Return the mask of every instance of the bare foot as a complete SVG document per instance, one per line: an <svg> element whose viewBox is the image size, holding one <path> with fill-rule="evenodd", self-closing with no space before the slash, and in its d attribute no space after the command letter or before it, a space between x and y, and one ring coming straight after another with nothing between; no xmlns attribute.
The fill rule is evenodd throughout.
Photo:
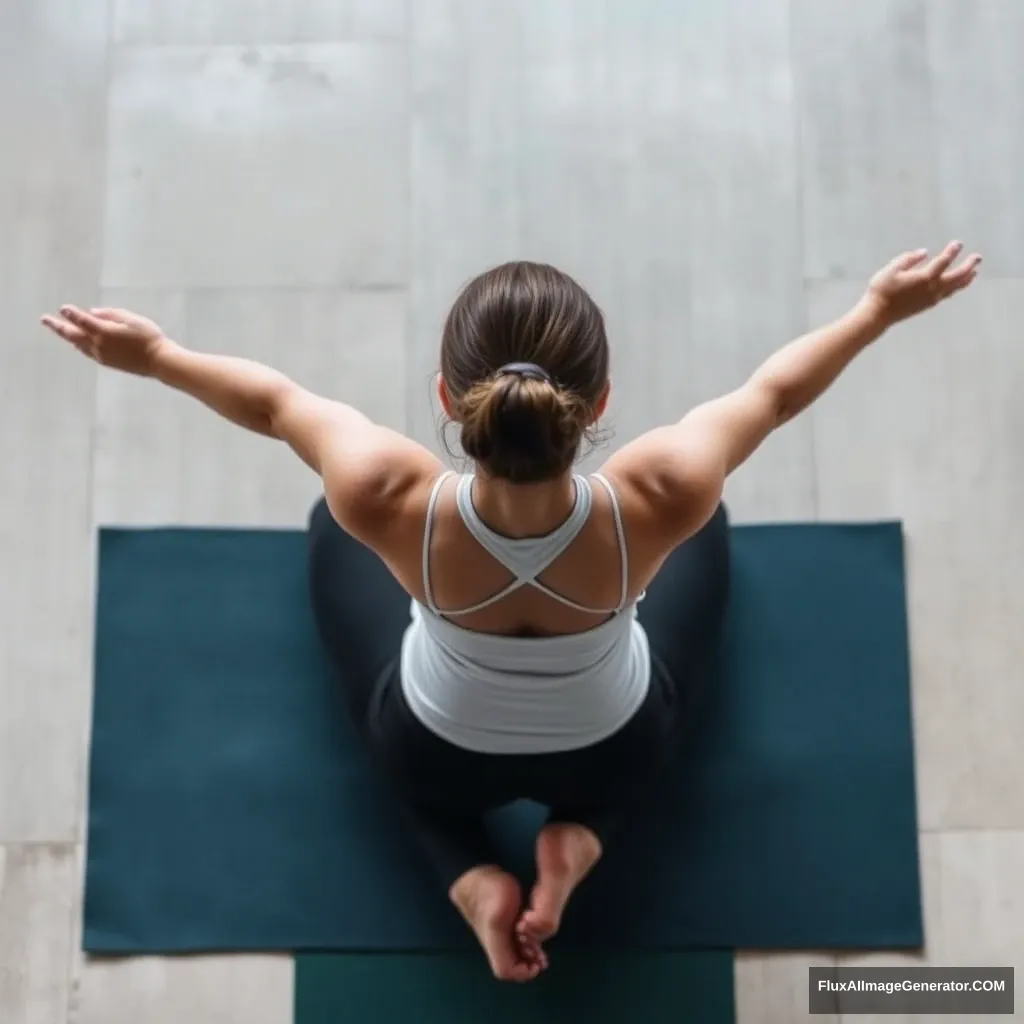
<svg viewBox="0 0 1024 1024"><path fill-rule="evenodd" d="M472 869L460 877L452 886L448 894L476 935L488 959L494 976L500 980L522 982L533 980L547 965L547 960L537 942L521 942L514 928L521 909L521 891L518 883L512 876L495 866L486 865Z"/></svg>
<svg viewBox="0 0 1024 1024"><path fill-rule="evenodd" d="M537 836L536 847L537 881L532 891L529 908L524 911L516 925L516 932L522 944L536 944L539 949L542 943L556 934L566 905L572 893L599 860L602 852L601 845L595 834L584 826L571 823L553 823L543 827Z"/></svg>

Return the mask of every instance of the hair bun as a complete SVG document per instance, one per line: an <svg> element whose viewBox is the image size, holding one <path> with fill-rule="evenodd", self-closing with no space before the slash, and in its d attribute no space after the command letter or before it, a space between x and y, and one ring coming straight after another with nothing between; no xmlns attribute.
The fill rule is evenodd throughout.
<svg viewBox="0 0 1024 1024"><path fill-rule="evenodd" d="M500 372L470 388L460 403L459 416L462 426L461 439L463 451L492 474L516 482L524 482L556 476L572 465L588 420L587 404L571 393L558 388L547 375L542 380L524 373Z"/></svg>

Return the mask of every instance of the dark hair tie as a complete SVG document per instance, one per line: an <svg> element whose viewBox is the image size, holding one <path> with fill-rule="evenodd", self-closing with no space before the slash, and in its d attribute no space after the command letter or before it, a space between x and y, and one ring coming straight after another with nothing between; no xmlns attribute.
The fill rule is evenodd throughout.
<svg viewBox="0 0 1024 1024"><path fill-rule="evenodd" d="M550 374L539 365L529 362L513 362L504 365L497 370L498 375L511 374L547 383L554 384Z"/></svg>

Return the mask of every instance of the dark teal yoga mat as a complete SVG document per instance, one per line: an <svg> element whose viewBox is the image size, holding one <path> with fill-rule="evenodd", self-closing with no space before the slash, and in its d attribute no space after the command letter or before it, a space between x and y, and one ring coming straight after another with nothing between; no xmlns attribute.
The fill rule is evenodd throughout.
<svg viewBox="0 0 1024 1024"><path fill-rule="evenodd" d="M550 970L535 982L521 986L498 983L489 976L482 957L472 954L309 954L296 957L294 1024L339 1024L350 1021L383 1024L558 1024L580 1021L589 1024L733 1024L735 1017L732 954L725 952L577 952L556 957Z"/></svg>
<svg viewBox="0 0 1024 1024"><path fill-rule="evenodd" d="M454 950L470 948L468 935L414 848L388 792L372 773L349 730L321 656L307 605L303 534L279 531L157 530L101 533L84 947L94 953L236 950ZM919 947L921 940L902 543L898 525L766 526L733 529L734 590L720 664L697 730L662 792L663 805L606 857L578 895L556 948L760 948ZM519 863L525 860L536 810L524 804L496 823Z"/></svg>

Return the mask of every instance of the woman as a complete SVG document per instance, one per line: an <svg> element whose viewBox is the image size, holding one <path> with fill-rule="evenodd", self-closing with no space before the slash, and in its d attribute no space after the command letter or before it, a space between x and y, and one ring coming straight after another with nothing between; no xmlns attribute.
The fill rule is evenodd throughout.
<svg viewBox="0 0 1024 1024"><path fill-rule="evenodd" d="M529 981L548 965L543 943L556 932L567 902L674 752L690 717L725 609L729 577L726 516L721 501L725 479L778 427L815 401L856 355L898 321L921 312L974 281L980 257L956 263L962 247L953 243L930 262L923 251L904 254L876 274L857 306L833 324L798 339L772 355L742 387L623 447L589 480L571 472L582 440L601 418L609 396L609 354L601 313L581 286L552 267L522 262L501 266L472 281L458 298L443 329L439 397L475 472L456 478L428 450L346 406L313 395L271 369L240 359L189 353L151 322L124 310L65 308L41 322L99 364L160 380L193 396L238 425L286 442L323 479L324 497L309 520L309 567L314 614L355 721L375 760L393 781L419 840L500 979ZM485 812L517 798L531 798L551 808L536 841L536 881L525 902L515 879L498 864L480 820Z"/></svg>

